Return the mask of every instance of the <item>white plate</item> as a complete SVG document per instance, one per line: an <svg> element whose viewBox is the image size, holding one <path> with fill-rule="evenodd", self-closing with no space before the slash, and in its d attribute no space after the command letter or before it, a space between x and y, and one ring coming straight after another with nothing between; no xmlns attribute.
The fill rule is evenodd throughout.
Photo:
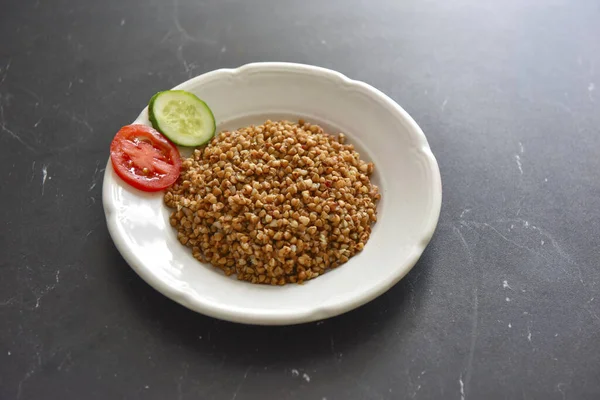
<svg viewBox="0 0 600 400"><path fill-rule="evenodd" d="M301 117L322 126L330 133L344 132L360 153L361 158L374 161L377 170L372 180L379 185L382 198L378 205L378 221L364 250L344 265L302 285L271 286L250 284L225 275L211 266L202 264L192 257L190 250L180 244L168 222L170 211L163 203L161 194L148 194L132 188L118 178L108 161L103 184L103 203L109 231L116 246L124 258L140 277L163 294L188 308L209 316L236 322L271 325L295 324L328 318L351 310L381 295L401 279L413 267L431 238L438 220L441 204L441 180L437 163L419 126L401 107L383 93L364 83L351 80L337 72L313 66L284 63L255 63L232 69L216 70L194 78L176 87L196 94L207 102L213 111L220 131L282 118L296 120ZM135 122L149 125L146 107Z"/></svg>

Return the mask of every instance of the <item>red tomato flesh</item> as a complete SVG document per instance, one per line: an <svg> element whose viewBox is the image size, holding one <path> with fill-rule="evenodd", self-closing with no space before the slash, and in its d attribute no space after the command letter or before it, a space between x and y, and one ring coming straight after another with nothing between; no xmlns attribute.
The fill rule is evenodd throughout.
<svg viewBox="0 0 600 400"><path fill-rule="evenodd" d="M152 192L163 190L173 184L180 175L181 159L178 150L174 144L153 128L145 125L134 124L122 127L112 141L110 149L111 160L113 168L119 177L132 186L143 191Z"/></svg>

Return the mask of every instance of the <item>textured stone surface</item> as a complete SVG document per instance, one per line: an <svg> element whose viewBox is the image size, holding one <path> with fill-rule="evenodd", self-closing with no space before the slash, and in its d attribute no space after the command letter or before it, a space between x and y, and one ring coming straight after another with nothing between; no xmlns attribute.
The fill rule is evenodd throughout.
<svg viewBox="0 0 600 400"><path fill-rule="evenodd" d="M0 15L0 175L3 186L0 215L0 399L400 399L598 399L600 395L600 179L600 9L596 1L326 1L73 1L5 0ZM217 321L188 311L147 286L124 262L108 237L101 201L101 183L110 141L119 127L132 121L153 93L209 70L271 60L301 62L329 67L378 87L400 103L423 128L439 162L445 191L439 227L428 249L409 275L386 294L358 310L324 322L292 327L251 327Z"/></svg>

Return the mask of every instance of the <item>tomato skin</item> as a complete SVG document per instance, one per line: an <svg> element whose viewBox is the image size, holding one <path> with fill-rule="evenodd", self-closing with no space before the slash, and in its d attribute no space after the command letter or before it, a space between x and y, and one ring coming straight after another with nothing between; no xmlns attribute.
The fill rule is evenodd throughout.
<svg viewBox="0 0 600 400"><path fill-rule="evenodd" d="M179 178L181 166L181 159L177 147L160 133L151 127L139 124L133 124L122 127L115 136L110 147L111 162L114 170L121 179L130 185L143 191L150 192L160 191L172 185Z"/></svg>

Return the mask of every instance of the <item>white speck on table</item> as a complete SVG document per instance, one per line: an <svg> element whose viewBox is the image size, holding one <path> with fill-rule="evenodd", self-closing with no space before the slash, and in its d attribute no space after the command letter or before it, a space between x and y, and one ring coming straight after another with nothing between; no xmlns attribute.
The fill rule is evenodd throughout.
<svg viewBox="0 0 600 400"><path fill-rule="evenodd" d="M43 197L45 186L45 184L48 177L48 174L47 170L49 165L43 165L42 170L42 195Z"/></svg>
<svg viewBox="0 0 600 400"><path fill-rule="evenodd" d="M523 173L522 164L520 155L516 154L514 157L519 171L522 176Z"/></svg>

